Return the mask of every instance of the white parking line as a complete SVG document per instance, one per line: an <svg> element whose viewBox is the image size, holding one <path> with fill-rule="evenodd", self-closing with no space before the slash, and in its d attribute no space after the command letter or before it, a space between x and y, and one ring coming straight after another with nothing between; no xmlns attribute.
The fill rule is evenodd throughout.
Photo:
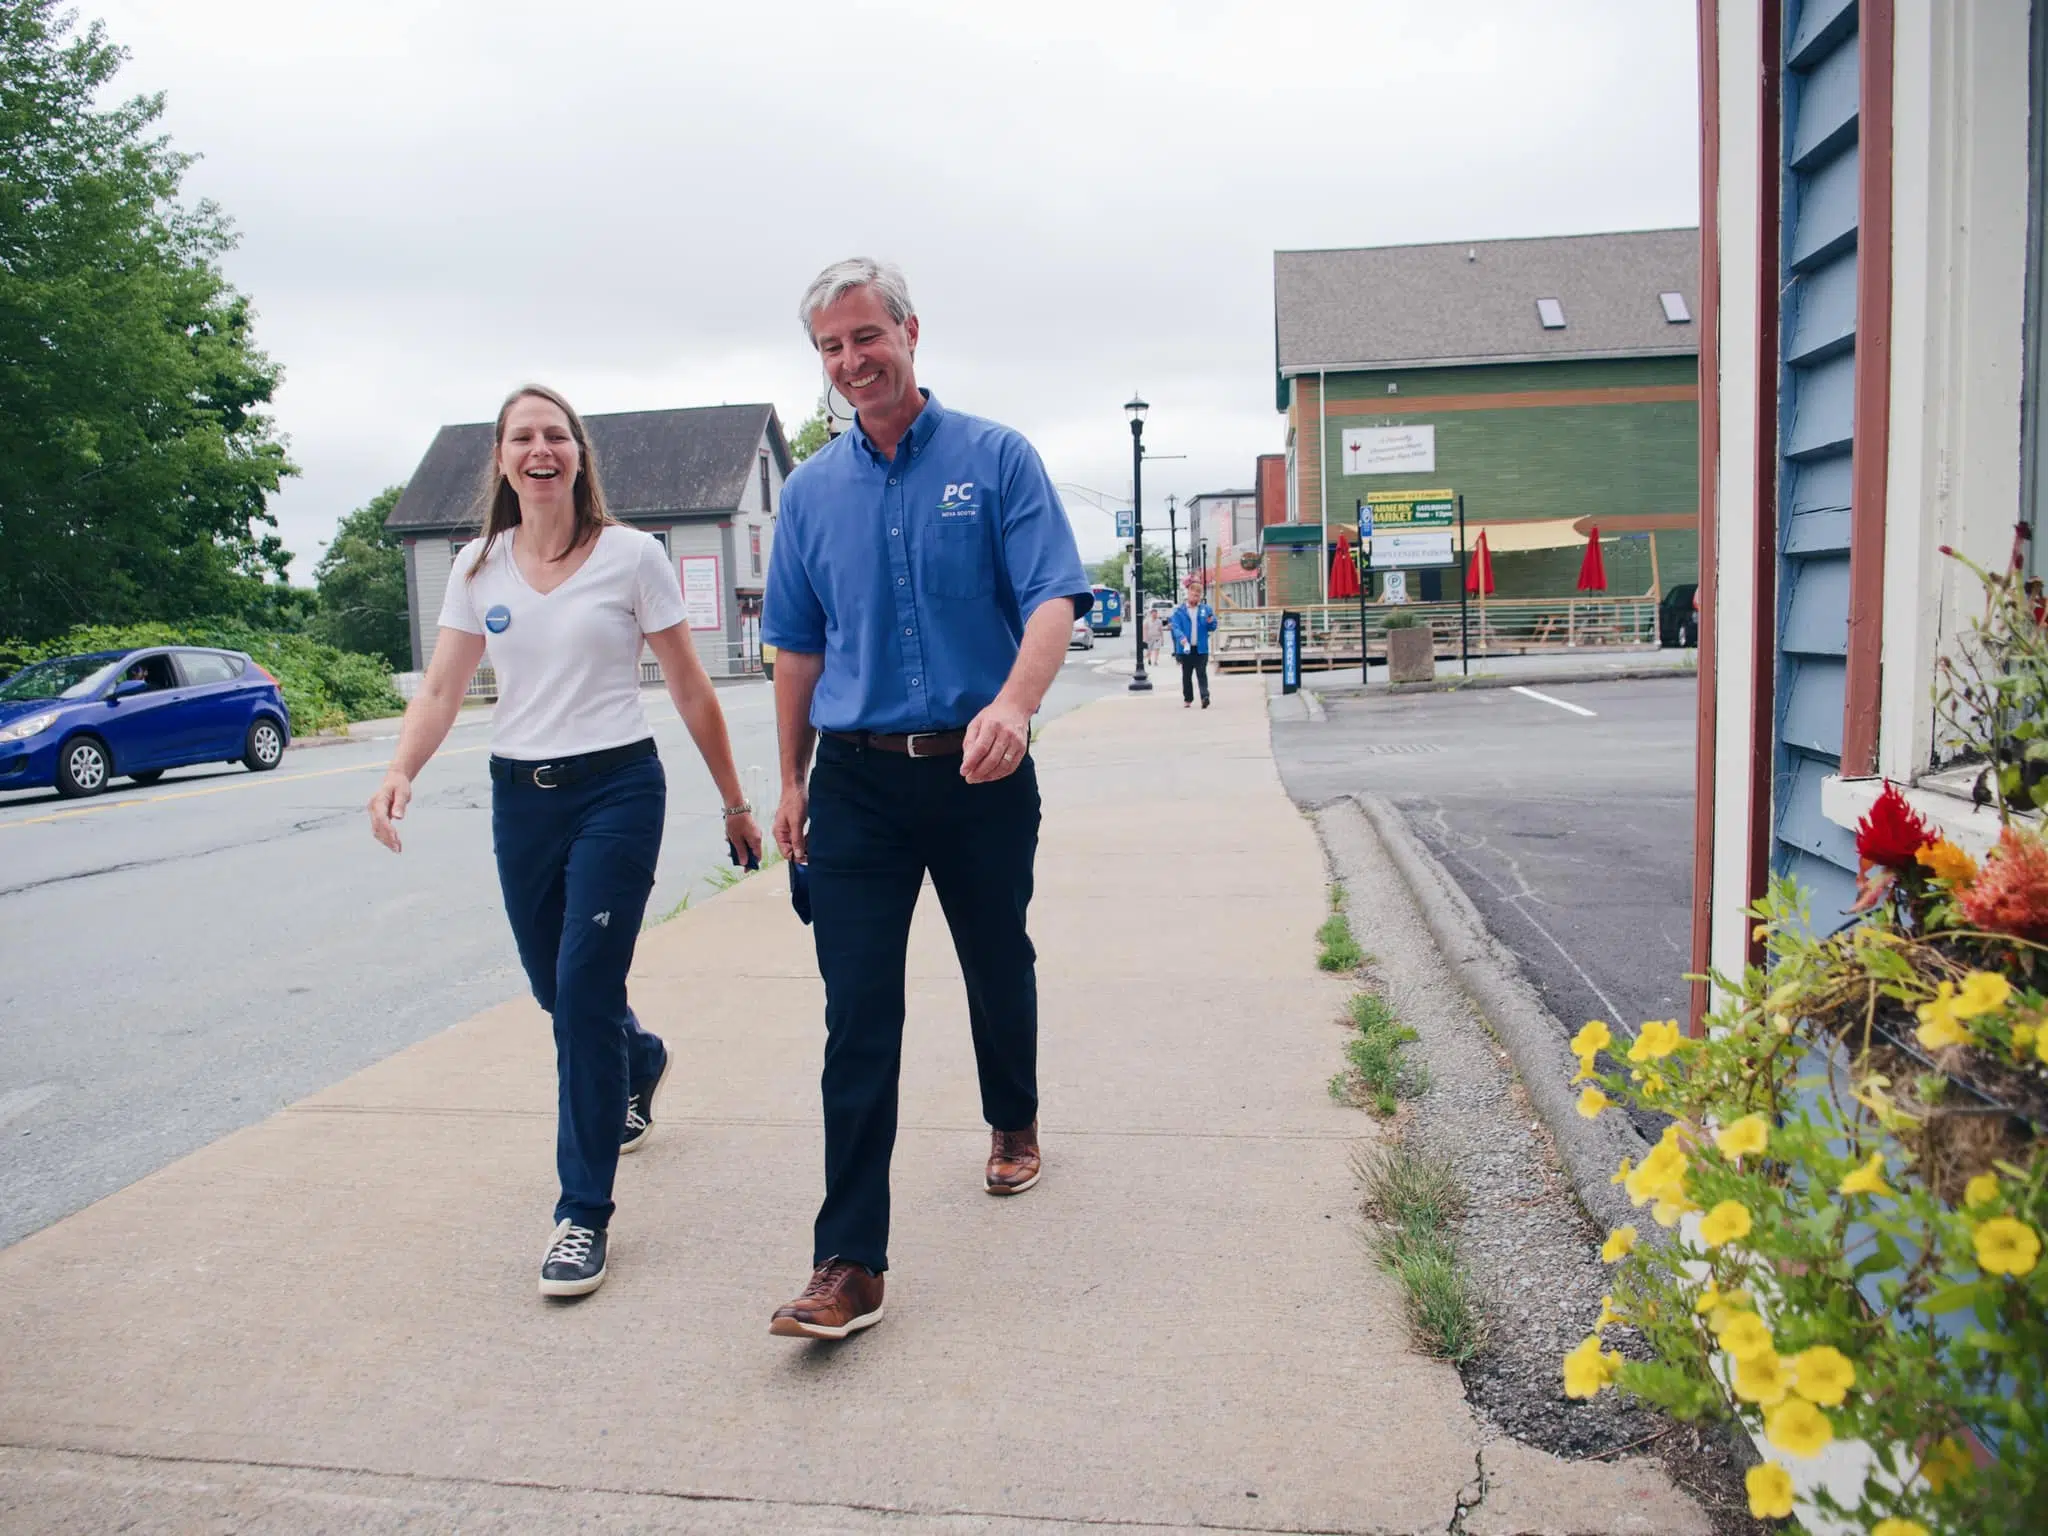
<svg viewBox="0 0 2048 1536"><path fill-rule="evenodd" d="M1595 717L1596 711L1554 697L1531 688L1517 685L1512 687L1510 691L1560 708L1585 717Z"/></svg>

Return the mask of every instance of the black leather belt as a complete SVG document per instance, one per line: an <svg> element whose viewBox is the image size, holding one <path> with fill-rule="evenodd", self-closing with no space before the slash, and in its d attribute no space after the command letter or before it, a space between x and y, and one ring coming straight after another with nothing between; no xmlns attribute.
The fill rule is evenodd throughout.
<svg viewBox="0 0 2048 1536"><path fill-rule="evenodd" d="M826 737L856 746L916 758L926 758L959 755L963 750L966 731L962 729L904 734L824 731Z"/></svg>
<svg viewBox="0 0 2048 1536"><path fill-rule="evenodd" d="M618 747L546 761L514 760L492 755L489 768L496 782L528 784L541 789L556 789L611 772L637 761L657 755L656 742L650 737Z"/></svg>

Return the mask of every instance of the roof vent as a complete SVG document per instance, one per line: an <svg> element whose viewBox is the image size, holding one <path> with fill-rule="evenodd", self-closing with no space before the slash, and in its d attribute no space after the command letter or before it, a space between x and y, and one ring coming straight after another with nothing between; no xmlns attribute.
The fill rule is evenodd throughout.
<svg viewBox="0 0 2048 1536"><path fill-rule="evenodd" d="M1566 327L1566 320L1560 301L1554 298L1539 298L1536 302L1540 321L1544 329L1561 329Z"/></svg>
<svg viewBox="0 0 2048 1536"><path fill-rule="evenodd" d="M1476 248L1468 248L1466 259L1469 263L1476 262Z"/></svg>
<svg viewBox="0 0 2048 1536"><path fill-rule="evenodd" d="M1678 324L1689 323L1692 319L1684 296L1677 292L1668 291L1659 294L1664 314L1668 323Z"/></svg>

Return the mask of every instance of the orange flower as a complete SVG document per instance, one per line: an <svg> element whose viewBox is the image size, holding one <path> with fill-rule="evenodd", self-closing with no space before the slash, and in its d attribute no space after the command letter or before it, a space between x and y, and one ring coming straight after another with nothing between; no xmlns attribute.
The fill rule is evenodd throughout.
<svg viewBox="0 0 2048 1536"><path fill-rule="evenodd" d="M1956 888L1967 886L1975 880L1979 872L1977 864L1965 851L1949 840L1943 839L1917 851L1916 861L1929 870L1934 877Z"/></svg>
<svg viewBox="0 0 2048 1536"><path fill-rule="evenodd" d="M1957 892L1958 905L1969 922L1982 929L2037 941L2048 939L2048 847L2039 834L2009 826L2001 832L1999 845L1971 885Z"/></svg>

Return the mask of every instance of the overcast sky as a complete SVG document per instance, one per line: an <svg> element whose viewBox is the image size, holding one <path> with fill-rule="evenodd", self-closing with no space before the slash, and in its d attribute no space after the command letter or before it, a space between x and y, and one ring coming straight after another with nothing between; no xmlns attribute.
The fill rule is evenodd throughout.
<svg viewBox="0 0 2048 1536"><path fill-rule="evenodd" d="M1284 447L1273 399L1272 251L1689 225L1697 220L1695 6L1683 0L1392 0L823 4L624 0L78 0L133 55L120 86L169 93L166 125L179 149L203 155L186 186L223 204L243 236L228 273L258 308L258 341L286 370L275 413L303 472L274 504L302 583L339 516L410 473L440 423L488 419L515 382L552 383L587 413L771 400L791 432L816 402L820 375L794 314L803 286L830 259L867 253L904 266L922 319L919 379L950 404L1015 425L1036 443L1057 481L1127 497L1131 454L1122 404L1136 388L1152 403L1146 446L1187 459L1147 464L1148 527L1159 526L1164 496L1250 485L1254 455ZM1110 518L1068 492L1076 530L1091 557L1111 547Z"/></svg>

